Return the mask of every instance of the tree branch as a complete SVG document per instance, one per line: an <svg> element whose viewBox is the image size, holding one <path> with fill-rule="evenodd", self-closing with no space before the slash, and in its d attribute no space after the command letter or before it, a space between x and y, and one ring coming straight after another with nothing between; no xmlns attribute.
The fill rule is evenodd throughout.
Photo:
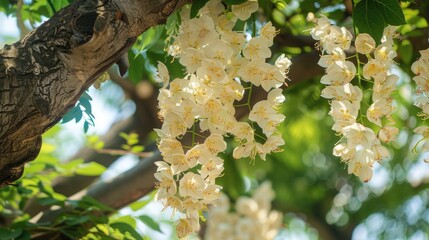
<svg viewBox="0 0 429 240"><path fill-rule="evenodd" d="M98 5L98 1L78 0L60 11L34 31L12 45L6 45L0 52L0 187L12 182L22 175L25 163L31 161L38 155L41 145L41 135L61 119L64 114L74 105L84 91L131 47L137 36L152 26L165 22L167 17L176 9L190 1L187 0L105 0L103 5Z"/></svg>

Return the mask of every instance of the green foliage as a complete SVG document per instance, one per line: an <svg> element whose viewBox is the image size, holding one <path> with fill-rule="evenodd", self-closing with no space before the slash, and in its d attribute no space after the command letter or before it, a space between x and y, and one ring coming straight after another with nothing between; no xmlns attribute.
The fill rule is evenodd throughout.
<svg viewBox="0 0 429 240"><path fill-rule="evenodd" d="M85 92L81 96L76 104L68 113L64 115L62 119L62 123L65 123L70 121L75 120L76 124L82 120L84 121L83 125L83 129L86 134L87 130L88 132L89 126L94 126L94 116L92 113L92 108L91 103L92 99L89 95L89 94Z"/></svg>
<svg viewBox="0 0 429 240"><path fill-rule="evenodd" d="M197 16L198 12L208 1L209 0L196 0L195 2L194 0L191 6L190 17L193 18Z"/></svg>
<svg viewBox="0 0 429 240"><path fill-rule="evenodd" d="M353 18L355 26L357 27L360 33L367 33L371 35L379 43L385 26L389 25L393 25L395 26L405 24L405 18L401 8L397 0L362 0L355 5L353 12Z"/></svg>
<svg viewBox="0 0 429 240"><path fill-rule="evenodd" d="M120 133L120 136L124 139L126 140L126 144L124 144L120 147L123 149L127 151L129 151L133 153L139 153L143 151L144 150L144 146L140 145L138 145L139 141L139 137L138 134L134 133L127 134L125 133Z"/></svg>
<svg viewBox="0 0 429 240"><path fill-rule="evenodd" d="M154 230L159 232L162 233L162 229L161 231L159 224L156 222L150 217L146 215L143 215L136 217L147 226Z"/></svg>

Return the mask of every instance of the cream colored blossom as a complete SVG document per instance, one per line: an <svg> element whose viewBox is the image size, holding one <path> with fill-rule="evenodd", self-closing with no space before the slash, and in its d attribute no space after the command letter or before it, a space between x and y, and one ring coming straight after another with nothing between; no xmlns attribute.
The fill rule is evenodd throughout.
<svg viewBox="0 0 429 240"><path fill-rule="evenodd" d="M284 55L286 54L282 54L276 59L275 64L275 66L278 67L278 68L283 75L284 78L286 78L286 75L289 71L289 69L292 64L291 60Z"/></svg>
<svg viewBox="0 0 429 240"><path fill-rule="evenodd" d="M179 61L182 65L186 66L187 72L190 73L194 73L201 65L202 59L203 61L204 56L202 51L194 48L188 48L187 50L182 53Z"/></svg>
<svg viewBox="0 0 429 240"><path fill-rule="evenodd" d="M273 240L276 236L282 224L282 215L281 213L271 209L271 202L274 198L274 194L270 183L264 182L255 190L251 197L239 197L235 205L235 212L229 212L230 208L230 203L226 195L221 196L222 201L217 201L216 206L210 208L207 221L207 227L204 238L208 240L226 239L243 240L255 239L262 240Z"/></svg>
<svg viewBox="0 0 429 240"><path fill-rule="evenodd" d="M394 141L399 132L399 129L395 127L391 126L384 126L384 127L380 129L377 136L380 141L388 143L386 142L389 142Z"/></svg>
<svg viewBox="0 0 429 240"><path fill-rule="evenodd" d="M271 22L268 22L261 28L260 33L261 38L263 38L267 40L272 44L274 38L279 32L279 30L278 30L273 26Z"/></svg>
<svg viewBox="0 0 429 240"><path fill-rule="evenodd" d="M219 134L211 134L211 135L207 137L204 143L204 144L207 148L212 154L219 154L217 153L222 152L226 149L227 145L225 141L224 140L223 136L222 136Z"/></svg>
<svg viewBox="0 0 429 240"><path fill-rule="evenodd" d="M155 177L158 181L156 199L161 201L165 207L170 207L186 216L180 219L176 229L180 238L199 230L199 219L203 211L220 197L221 186L216 184L216 180L223 175L224 160L218 155L228 147L224 137L228 135L234 135L239 145L234 151L233 156L238 158L259 156L265 160L267 154L281 150L284 141L276 129L285 117L278 112L285 99L279 87L284 84L291 62L285 55L279 56L274 64L267 63L265 59L271 56L270 46L277 31L270 23L262 27L259 37L246 39L246 35L233 29L238 18L243 19L259 8L256 0L232 6L233 14L228 13L220 0L210 0L199 12L196 17L190 19L190 8L184 8L181 12L181 25L170 48L170 53L187 69L183 78L177 78L168 83L170 77L160 63L161 75L167 84L160 91L158 98L159 116L163 123L161 128L155 130L160 139L158 146L163 158L163 162L158 162ZM251 116L259 124L266 139L265 143L255 141L255 131L249 123L236 121L236 105L254 85L263 87L268 93L267 100L262 100L263 104L255 104ZM261 234L271 236L275 230L266 228ZM239 222L239 217L230 217L227 222L233 224ZM258 216L266 219L270 217L259 210ZM226 236L231 232L225 228L219 232ZM187 138L192 137L192 143L181 144ZM197 133L195 129L201 130L202 134ZM200 138L205 138L203 144ZM265 112L263 105L267 107ZM272 226L271 222L266 226Z"/></svg>
<svg viewBox="0 0 429 240"><path fill-rule="evenodd" d="M388 115L392 112L392 108L386 99L381 99L376 101L369 107L367 111L367 115L366 115L368 120L380 126L382 126L381 119L383 116L387 116Z"/></svg>
<svg viewBox="0 0 429 240"><path fill-rule="evenodd" d="M181 179L179 183L179 192L182 197L187 197L187 196L191 197L195 199L200 199L202 196L202 192L204 189L206 184L205 182L199 174L196 174L191 172L187 172Z"/></svg>
<svg viewBox="0 0 429 240"><path fill-rule="evenodd" d="M340 120L342 121L346 121L350 123L350 125L354 123L356 119L358 113L359 107L354 104L353 104L348 101L333 101L331 104L331 110L329 113L334 120L336 121Z"/></svg>
<svg viewBox="0 0 429 240"><path fill-rule="evenodd" d="M321 40L330 33L331 25L330 20L325 16L321 16L321 17L317 19L317 25L311 29L310 33L313 39L317 40Z"/></svg>
<svg viewBox="0 0 429 240"><path fill-rule="evenodd" d="M322 67L327 68L332 64L336 62L345 62L346 60L346 56L344 52L340 47L335 47L331 52L331 54L326 54L321 56L318 62L318 65Z"/></svg>
<svg viewBox="0 0 429 240"><path fill-rule="evenodd" d="M372 78L385 78L387 74L388 69L386 64L375 59L371 59L368 63L364 65L363 70L363 77L368 80Z"/></svg>
<svg viewBox="0 0 429 240"><path fill-rule="evenodd" d="M157 65L158 71L158 73L156 77L155 76L155 81L161 83L163 88L166 88L168 85L170 78L169 73L167 67L163 63L158 61L158 67Z"/></svg>
<svg viewBox="0 0 429 240"><path fill-rule="evenodd" d="M416 127L414 130L415 133L420 134L425 138L429 138L429 127L427 126L418 126L420 127Z"/></svg>
<svg viewBox="0 0 429 240"><path fill-rule="evenodd" d="M259 6L257 1L255 0L249 0L241 4L236 5L232 5L231 10L232 8L232 13L237 16L240 20L244 21L250 18L250 17L252 13L257 11Z"/></svg>
<svg viewBox="0 0 429 240"><path fill-rule="evenodd" d="M355 77L356 73L356 68L355 66L352 62L348 61L342 62L344 61L336 61L327 68L327 72L326 73L321 79L321 83L327 85L331 85L338 86L343 85L349 82Z"/></svg>
<svg viewBox="0 0 429 240"><path fill-rule="evenodd" d="M179 238L182 238L188 235L193 232L197 231L199 229L199 225L198 223L198 227L196 227L197 223L195 223L194 219L190 218L191 219L185 218L181 218L176 228L177 233Z"/></svg>
<svg viewBox="0 0 429 240"><path fill-rule="evenodd" d="M356 51L362 54L369 54L374 50L376 45L375 41L369 34L365 33L360 33L362 34L358 34L355 40L355 43Z"/></svg>
<svg viewBox="0 0 429 240"><path fill-rule="evenodd" d="M369 128L364 126L363 125L358 123L354 123L354 124L344 128L343 135L347 138L348 142L348 144L355 146L361 145L366 146L371 146L376 138L376 136L373 131Z"/></svg>
<svg viewBox="0 0 429 240"><path fill-rule="evenodd" d="M219 61L225 65L227 64L227 63L233 55L233 49L227 44L223 41L219 40L214 40L216 41L211 42L211 46L209 47L204 48L205 57L215 60Z"/></svg>
<svg viewBox="0 0 429 240"><path fill-rule="evenodd" d="M247 59L252 60L261 58L263 59L271 57L271 51L269 48L271 44L265 40L259 37L255 37L257 38L253 38L248 42L243 50L243 54Z"/></svg>

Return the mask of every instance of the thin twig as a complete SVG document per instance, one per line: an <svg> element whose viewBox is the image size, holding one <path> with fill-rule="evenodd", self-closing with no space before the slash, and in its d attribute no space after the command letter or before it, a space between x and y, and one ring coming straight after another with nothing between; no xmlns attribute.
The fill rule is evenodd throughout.
<svg viewBox="0 0 429 240"><path fill-rule="evenodd" d="M146 158L144 157L149 157L153 156L153 152L135 152L126 150L118 149L97 149L96 151L100 153L114 155L123 155L132 154L141 157Z"/></svg>

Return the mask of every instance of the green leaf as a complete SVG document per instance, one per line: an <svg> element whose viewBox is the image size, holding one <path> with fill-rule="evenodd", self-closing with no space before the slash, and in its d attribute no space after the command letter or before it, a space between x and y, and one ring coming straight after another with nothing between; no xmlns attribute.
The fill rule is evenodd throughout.
<svg viewBox="0 0 429 240"><path fill-rule="evenodd" d="M144 74L143 67L144 69L145 60L144 56L141 54L136 54L134 59L129 59L130 65L129 69L128 70L128 75L132 82L136 83L140 82L143 78L143 72Z"/></svg>
<svg viewBox="0 0 429 240"><path fill-rule="evenodd" d="M401 25L406 23L404 15L400 6L397 0L363 0L356 4L353 13L353 20L360 33L369 33L378 43L380 40L385 26L390 25Z"/></svg>
<svg viewBox="0 0 429 240"><path fill-rule="evenodd" d="M197 16L199 10L204 7L204 5L209 1L207 0L195 0L197 1L193 1L190 12L190 17L193 18Z"/></svg>
<svg viewBox="0 0 429 240"><path fill-rule="evenodd" d="M89 196L84 196L79 202L79 204L88 204L90 206L94 206L103 211L112 212L116 211L112 208L104 204L93 198Z"/></svg>
<svg viewBox="0 0 429 240"><path fill-rule="evenodd" d="M140 221L144 223L144 224L152 229L161 233L163 233L161 229L160 230L160 225L150 217L146 215L142 215L138 217L137 217Z"/></svg>
<svg viewBox="0 0 429 240"><path fill-rule="evenodd" d="M66 224L70 226L71 225L80 225L84 223L89 222L91 219L89 215L84 215L82 216L68 216L66 220Z"/></svg>
<svg viewBox="0 0 429 240"><path fill-rule="evenodd" d="M152 47L152 46L158 42L165 28L162 26L160 25L156 27L153 27L147 30L141 35L140 52L141 52Z"/></svg>
<svg viewBox="0 0 429 240"><path fill-rule="evenodd" d="M245 2L248 0L226 0L222 1L224 2L228 5L237 5Z"/></svg>
<svg viewBox="0 0 429 240"><path fill-rule="evenodd" d="M91 163L87 163L79 165L77 169L75 171L76 174L87 176L98 176L102 174L106 169L105 167L98 163L94 162L89 162Z"/></svg>
<svg viewBox="0 0 429 240"><path fill-rule="evenodd" d="M0 239L8 240L9 239L15 239L22 234L22 229L12 229L0 228Z"/></svg>
<svg viewBox="0 0 429 240"><path fill-rule="evenodd" d="M401 42L398 49L399 55L403 62L407 64L410 64L412 60L413 56L413 47L410 41L406 39L402 41Z"/></svg>
<svg viewBox="0 0 429 240"><path fill-rule="evenodd" d="M64 201L60 201L54 198L47 197L45 198L41 198L37 200L39 201L37 201L40 205L45 206L51 206L55 205L62 206L64 205Z"/></svg>
<svg viewBox="0 0 429 240"><path fill-rule="evenodd" d="M152 198L148 198L150 199L135 202L129 205L130 208L134 211L136 211L142 208L147 205L147 204L153 200Z"/></svg>
<svg viewBox="0 0 429 240"><path fill-rule="evenodd" d="M125 235L125 233L129 233L133 238L132 239L140 240L144 240L143 239L140 235L135 229L135 228L126 223L121 222L117 222L109 225L111 226L111 227L118 230L120 232Z"/></svg>
<svg viewBox="0 0 429 240"><path fill-rule="evenodd" d="M141 240L143 239L137 231L135 230L136 226L136 222L134 218L130 216L123 216L112 220L110 224L109 224L112 228L116 229L123 234L128 233L133 237L133 239Z"/></svg>
<svg viewBox="0 0 429 240"><path fill-rule="evenodd" d="M220 156L224 159L228 159L224 162L224 175L221 177L217 183L222 186L223 186L223 190L233 198L236 199L240 196L245 192L245 187L243 177L237 166L237 162L230 158L229 159L224 156Z"/></svg>
<svg viewBox="0 0 429 240"><path fill-rule="evenodd" d="M138 146L134 146L131 148L131 152L138 153L142 152L144 150L144 146L136 145Z"/></svg>

